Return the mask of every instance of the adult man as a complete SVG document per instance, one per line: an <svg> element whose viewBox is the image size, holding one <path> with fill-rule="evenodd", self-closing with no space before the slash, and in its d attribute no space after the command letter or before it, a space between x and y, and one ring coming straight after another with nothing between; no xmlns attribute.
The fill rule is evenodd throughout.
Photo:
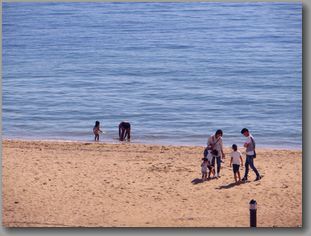
<svg viewBox="0 0 311 236"><path fill-rule="evenodd" d="M258 171L254 165L255 149L255 141L253 136L252 136L247 128L243 128L241 131L241 134L248 138L244 144L245 149L246 147L246 152L245 169L245 173L243 178L242 181L246 181L248 177L249 167L250 166L255 173L256 174L256 178L255 181L257 181L261 179L261 177Z"/></svg>
<svg viewBox="0 0 311 236"><path fill-rule="evenodd" d="M211 150L216 150L218 151L218 155L214 158L213 159L214 165L215 161L215 159L216 157L217 165L216 177L220 177L221 162L222 161L220 160L225 158L225 155L223 151L223 140L222 142L223 131L219 129L219 130L216 131L214 135L211 135L208 139L207 146L208 150L213 151Z"/></svg>
<svg viewBox="0 0 311 236"><path fill-rule="evenodd" d="M131 126L130 123L126 121L122 121L119 125L119 139L120 141L124 141L127 137L128 142L130 139Z"/></svg>

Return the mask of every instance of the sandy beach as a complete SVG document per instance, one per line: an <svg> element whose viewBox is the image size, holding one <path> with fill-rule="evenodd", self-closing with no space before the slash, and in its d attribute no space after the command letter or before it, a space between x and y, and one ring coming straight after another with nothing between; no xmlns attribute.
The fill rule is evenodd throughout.
<svg viewBox="0 0 311 236"><path fill-rule="evenodd" d="M220 178L201 182L201 162L203 147L195 146L173 146L134 144L125 143L117 144L79 142L33 141L4 140L2 144L2 221L4 227L249 227L249 201L254 198L257 202L257 227L300 227L302 223L302 151L295 150L258 149L255 164L263 177L260 181L254 181L256 175L250 170L249 181L238 185L234 184L233 173L229 165L231 148L225 148L226 159L223 164ZM244 159L244 149L240 147ZM242 168L241 175L245 174Z"/></svg>

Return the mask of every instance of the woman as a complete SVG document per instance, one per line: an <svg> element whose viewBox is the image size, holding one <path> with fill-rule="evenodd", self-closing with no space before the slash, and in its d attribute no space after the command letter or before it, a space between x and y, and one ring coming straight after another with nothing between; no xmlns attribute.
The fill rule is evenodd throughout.
<svg viewBox="0 0 311 236"><path fill-rule="evenodd" d="M223 131L219 129L219 130L216 131L214 135L212 135L208 138L207 147L210 150L216 150L218 151L218 155L214 158L213 159L214 165L215 163L215 159L216 157L217 165L217 170L216 177L220 177L221 162L222 161L220 160L225 158L225 155L223 151L223 140L222 142Z"/></svg>

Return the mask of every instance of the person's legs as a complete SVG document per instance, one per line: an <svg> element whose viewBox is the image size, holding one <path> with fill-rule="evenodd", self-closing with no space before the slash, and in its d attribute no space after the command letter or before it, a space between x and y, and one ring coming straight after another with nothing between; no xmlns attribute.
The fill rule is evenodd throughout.
<svg viewBox="0 0 311 236"><path fill-rule="evenodd" d="M217 176L219 176L221 167L221 157L219 156L216 157L217 161Z"/></svg>
<svg viewBox="0 0 311 236"><path fill-rule="evenodd" d="M125 133L125 129L123 128L121 128L121 134L120 141L124 141Z"/></svg>
<svg viewBox="0 0 311 236"><path fill-rule="evenodd" d="M246 155L245 167L245 171L244 176L242 180L247 180L247 178L249 170L249 157L250 156Z"/></svg>
<svg viewBox="0 0 311 236"><path fill-rule="evenodd" d="M237 173L239 181L240 182L241 181L240 172L239 170Z"/></svg>
<svg viewBox="0 0 311 236"><path fill-rule="evenodd" d="M236 183L237 181L237 176L236 175L238 174L234 173L234 179Z"/></svg>
<svg viewBox="0 0 311 236"><path fill-rule="evenodd" d="M122 128L120 123L119 128L119 140L122 141Z"/></svg>
<svg viewBox="0 0 311 236"><path fill-rule="evenodd" d="M125 139L130 140L130 129L125 129L124 136L124 141Z"/></svg>
<svg viewBox="0 0 311 236"><path fill-rule="evenodd" d="M236 184L237 182L237 177L238 165L234 164L232 165L233 169L234 177Z"/></svg>
<svg viewBox="0 0 311 236"><path fill-rule="evenodd" d="M125 128L124 133L123 139L126 140L128 133L127 128L126 130Z"/></svg>
<svg viewBox="0 0 311 236"><path fill-rule="evenodd" d="M260 175L258 171L254 165L253 156L250 156L249 159L249 165L255 173L257 178L256 179L260 178Z"/></svg>
<svg viewBox="0 0 311 236"><path fill-rule="evenodd" d="M208 177L206 178L210 179L210 177L212 170L211 166L208 166L208 171L209 169L208 173Z"/></svg>
<svg viewBox="0 0 311 236"><path fill-rule="evenodd" d="M131 129L129 127L127 130L127 138L129 141L131 137L130 136Z"/></svg>
<svg viewBox="0 0 311 236"><path fill-rule="evenodd" d="M212 171L213 177L215 177L215 168L213 166Z"/></svg>
<svg viewBox="0 0 311 236"><path fill-rule="evenodd" d="M215 156L212 157L211 165L214 167L215 167Z"/></svg>

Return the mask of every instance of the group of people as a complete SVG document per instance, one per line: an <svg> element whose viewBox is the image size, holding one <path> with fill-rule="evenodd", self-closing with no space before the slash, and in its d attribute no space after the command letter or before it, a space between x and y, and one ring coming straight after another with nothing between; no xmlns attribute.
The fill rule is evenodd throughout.
<svg viewBox="0 0 311 236"><path fill-rule="evenodd" d="M204 180L210 179L212 174L212 177L219 178L220 174L222 160L225 158L225 154L223 150L223 142L222 138L223 134L223 131L219 129L214 134L209 137L207 142L207 146L204 151L204 155L201 166L202 178ZM247 139L243 146L246 148L245 171L244 176L242 179L242 181L246 181L248 179L249 167L255 172L256 176L255 181L260 180L261 177L257 169L254 164L254 158L256 158L255 145L255 141L253 136L252 136L247 128L243 128L241 132ZM230 165L233 169L234 177L236 183L241 182L240 170L239 170L241 165L243 165L243 160L241 152L238 149L237 145L233 143L231 155ZM130 141L131 135L131 124L127 121L122 121L119 125L119 140L122 141L126 140ZM96 121L93 130L94 136L95 134L94 140L99 142L99 134L104 132L100 128L100 122ZM214 167L217 163L217 169Z"/></svg>
<svg viewBox="0 0 311 236"><path fill-rule="evenodd" d="M205 180L210 179L212 174L212 177L219 178L220 176L221 165L222 161L225 157L223 150L223 140L222 142L223 130L217 130L214 135L212 135L208 138L207 145L204 151L204 156L202 159L201 169L202 173L202 179ZM256 176L255 182L261 179L261 176L258 171L254 164L254 158L256 158L255 143L254 137L252 136L247 128L243 128L240 133L247 138L244 144L245 149L246 147L245 172L242 181L247 181L249 171L249 167L255 172ZM238 148L236 144L232 144L232 149L230 163L230 167L232 167L235 181L237 183L241 182L241 178L239 169L242 164L243 166L243 160L242 155ZM215 169L215 164L217 164L217 169Z"/></svg>
<svg viewBox="0 0 311 236"><path fill-rule="evenodd" d="M131 126L129 122L127 121L122 121L119 125L119 140L122 141L126 140L130 141L131 135ZM99 141L99 137L100 133L104 133L103 132L100 128L100 122L98 121L96 121L94 126L93 128L93 132L95 137L94 138L95 141Z"/></svg>

